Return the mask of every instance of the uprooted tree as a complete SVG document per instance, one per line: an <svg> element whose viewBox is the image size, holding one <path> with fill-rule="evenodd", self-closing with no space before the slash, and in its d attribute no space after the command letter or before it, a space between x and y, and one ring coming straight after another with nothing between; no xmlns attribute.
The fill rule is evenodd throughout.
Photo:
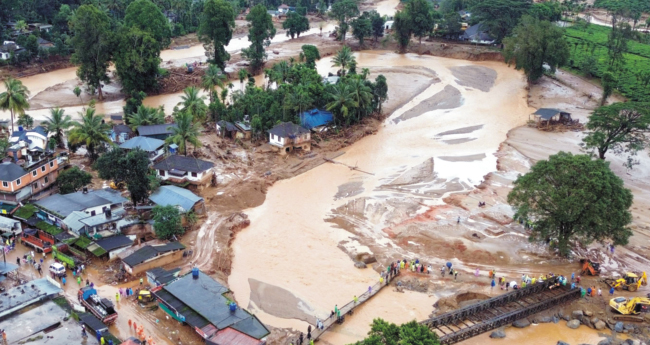
<svg viewBox="0 0 650 345"><path fill-rule="evenodd" d="M569 153L561 152L536 163L527 174L518 177L514 184L514 188L508 195L508 201L516 210L514 218L532 225L530 240L551 242L562 255L568 255L570 250L570 242L575 239L585 245L595 241L611 239L615 245L626 245L633 232L626 226L633 220L629 211L633 197L631 191L623 187L623 181L610 170L609 163L602 160L593 160L587 155L573 155Z"/></svg>

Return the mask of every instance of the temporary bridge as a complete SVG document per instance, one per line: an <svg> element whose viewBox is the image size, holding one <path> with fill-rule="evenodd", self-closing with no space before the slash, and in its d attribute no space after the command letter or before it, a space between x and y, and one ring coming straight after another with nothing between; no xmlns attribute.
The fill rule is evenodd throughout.
<svg viewBox="0 0 650 345"><path fill-rule="evenodd" d="M571 289L567 286L556 286L558 279L552 278L539 283L515 290L426 320L419 323L427 326L438 335L442 345L453 344L473 337L559 305L580 298L581 294L580 288Z"/></svg>
<svg viewBox="0 0 650 345"><path fill-rule="evenodd" d="M580 298L581 294L580 288L571 289L567 286L557 285L558 277L547 279L542 283L538 283L514 290L498 296L419 322L438 334L442 345L447 345L456 343L514 322L540 312L574 300ZM353 310L374 296L383 288L387 286L389 282L374 285L370 290L359 295L358 302L350 302L340 308L342 316L351 315ZM336 324L337 320L335 316L322 321L324 326L322 330L317 328L311 333L315 341L325 332Z"/></svg>

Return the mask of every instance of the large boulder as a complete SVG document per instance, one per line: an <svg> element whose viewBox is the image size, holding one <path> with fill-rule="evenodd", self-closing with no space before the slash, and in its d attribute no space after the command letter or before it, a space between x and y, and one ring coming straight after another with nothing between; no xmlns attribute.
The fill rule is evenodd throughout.
<svg viewBox="0 0 650 345"><path fill-rule="evenodd" d="M358 268L366 268L367 266L364 262L360 261L356 261L354 264L355 267Z"/></svg>
<svg viewBox="0 0 650 345"><path fill-rule="evenodd" d="M498 339L507 337L506 336L505 331L502 329L497 329L497 330L492 332L489 337L492 338L496 338Z"/></svg>
<svg viewBox="0 0 650 345"><path fill-rule="evenodd" d="M581 320L583 318L583 314L584 315L582 310L574 310L571 315L571 318L574 319Z"/></svg>
<svg viewBox="0 0 650 345"><path fill-rule="evenodd" d="M581 324L579 320L569 320L566 325L570 328L573 329L577 329L580 325Z"/></svg>
<svg viewBox="0 0 650 345"><path fill-rule="evenodd" d="M623 322L619 322L621 321L617 322L616 323L614 327L614 331L618 333L622 333L624 329L624 325Z"/></svg>
<svg viewBox="0 0 650 345"><path fill-rule="evenodd" d="M552 322L556 324L559 323L560 320L561 319L556 316L553 316L552 318Z"/></svg>
<svg viewBox="0 0 650 345"><path fill-rule="evenodd" d="M605 329L606 325L606 323L604 321L600 320L593 324L596 330L601 330Z"/></svg>
<svg viewBox="0 0 650 345"><path fill-rule="evenodd" d="M597 344L600 345L611 345L611 340L608 338L602 340Z"/></svg>
<svg viewBox="0 0 650 345"><path fill-rule="evenodd" d="M563 341L558 341L556 345L571 345Z"/></svg>
<svg viewBox="0 0 650 345"><path fill-rule="evenodd" d="M566 321L570 321L571 319L571 315L569 314L562 314L561 318Z"/></svg>
<svg viewBox="0 0 650 345"><path fill-rule="evenodd" d="M599 318L594 316L594 317L591 318L590 321L592 325L595 325L599 320L600 322Z"/></svg>
<svg viewBox="0 0 650 345"><path fill-rule="evenodd" d="M526 318L518 320L514 322L513 322L512 326L516 328L524 328L530 326L530 322Z"/></svg>
<svg viewBox="0 0 650 345"><path fill-rule="evenodd" d="M584 315L589 317L593 316L593 312L586 310L583 313Z"/></svg>
<svg viewBox="0 0 650 345"><path fill-rule="evenodd" d="M539 317L536 319L538 323L549 323L553 321L552 317L550 316L542 316L544 317Z"/></svg>

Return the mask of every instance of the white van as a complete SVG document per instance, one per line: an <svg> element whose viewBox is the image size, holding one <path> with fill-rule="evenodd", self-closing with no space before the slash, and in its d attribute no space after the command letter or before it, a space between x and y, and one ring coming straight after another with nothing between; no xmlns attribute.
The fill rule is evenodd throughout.
<svg viewBox="0 0 650 345"><path fill-rule="evenodd" d="M66 276L66 270L64 266L62 264L58 263L54 263L49 266L49 271L55 275L57 277L62 277Z"/></svg>

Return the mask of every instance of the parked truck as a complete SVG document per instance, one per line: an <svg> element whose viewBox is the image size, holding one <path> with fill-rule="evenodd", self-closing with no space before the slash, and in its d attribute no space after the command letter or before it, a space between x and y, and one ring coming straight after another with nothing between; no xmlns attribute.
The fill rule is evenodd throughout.
<svg viewBox="0 0 650 345"><path fill-rule="evenodd" d="M81 264L82 260L75 255L70 249L68 245L64 243L60 243L54 246L53 245L52 257L66 264L67 268L74 268Z"/></svg>
<svg viewBox="0 0 650 345"><path fill-rule="evenodd" d="M53 241L49 237L43 236L44 232L34 229L25 229L20 236L21 242L25 245L33 248L39 253L49 253L52 251L52 247Z"/></svg>
<svg viewBox="0 0 650 345"><path fill-rule="evenodd" d="M112 323L117 319L118 315L112 302L105 298L101 298L97 293L96 289L89 286L79 289L78 296L79 302L90 312L103 322L108 325Z"/></svg>

